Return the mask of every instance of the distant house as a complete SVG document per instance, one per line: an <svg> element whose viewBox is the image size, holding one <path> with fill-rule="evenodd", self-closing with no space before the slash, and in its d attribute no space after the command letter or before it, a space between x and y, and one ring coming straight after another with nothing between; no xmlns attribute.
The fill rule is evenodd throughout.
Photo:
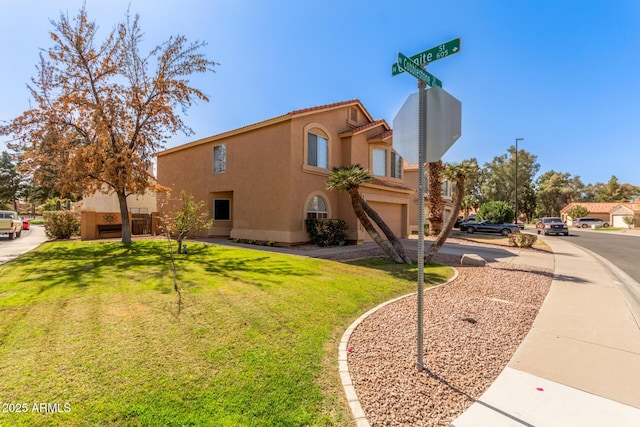
<svg viewBox="0 0 640 427"><path fill-rule="evenodd" d="M573 202L563 208L560 212L562 218L570 225L575 218L571 218L567 213L574 207L580 205L587 209L589 212L588 216L599 218L607 222L614 227L627 228L628 226L624 221L625 216L635 216L635 227L640 227L640 203L612 202Z"/></svg>
<svg viewBox="0 0 640 427"><path fill-rule="evenodd" d="M392 131L385 120L375 120L358 99L333 104L293 111L284 115L195 141L160 152L157 157L158 183L178 195L182 190L205 202L214 223L210 229L201 232L200 236L212 236L254 241L270 241L285 244L296 244L310 241L305 226L305 218L334 218L346 220L349 230L348 240L358 243L369 241L370 237L358 222L347 194L326 190L326 182L333 168L358 164L370 170L376 179L360 187L361 194L401 239L409 234L409 208L416 190L406 185L403 175L403 161L392 145Z"/></svg>

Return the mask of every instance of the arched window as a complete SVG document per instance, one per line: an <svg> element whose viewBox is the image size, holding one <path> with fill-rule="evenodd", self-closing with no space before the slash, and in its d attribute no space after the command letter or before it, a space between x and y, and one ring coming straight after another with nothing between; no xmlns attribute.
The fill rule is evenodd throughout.
<svg viewBox="0 0 640 427"><path fill-rule="evenodd" d="M311 198L307 206L307 211L306 215L308 219L324 219L328 218L328 206L326 201L323 197L316 195Z"/></svg>

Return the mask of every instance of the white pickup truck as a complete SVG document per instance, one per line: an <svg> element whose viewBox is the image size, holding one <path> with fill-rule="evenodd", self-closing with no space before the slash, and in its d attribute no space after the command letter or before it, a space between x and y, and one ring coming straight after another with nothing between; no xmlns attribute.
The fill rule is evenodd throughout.
<svg viewBox="0 0 640 427"><path fill-rule="evenodd" d="M15 239L16 237L20 237L22 229L22 221L19 217L18 213L14 211L0 211L0 234L7 234L11 240Z"/></svg>

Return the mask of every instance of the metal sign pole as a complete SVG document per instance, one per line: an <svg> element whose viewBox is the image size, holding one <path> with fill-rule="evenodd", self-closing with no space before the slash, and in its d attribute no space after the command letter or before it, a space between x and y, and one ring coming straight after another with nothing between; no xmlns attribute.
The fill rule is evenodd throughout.
<svg viewBox="0 0 640 427"><path fill-rule="evenodd" d="M426 89L426 82L423 80L418 80L419 100L418 124L419 128L418 156L419 162L418 193L418 278L417 301L417 368L424 371L424 365L423 358L424 354L423 335L423 299L424 277L424 205L425 183L426 143L426 110L427 104Z"/></svg>

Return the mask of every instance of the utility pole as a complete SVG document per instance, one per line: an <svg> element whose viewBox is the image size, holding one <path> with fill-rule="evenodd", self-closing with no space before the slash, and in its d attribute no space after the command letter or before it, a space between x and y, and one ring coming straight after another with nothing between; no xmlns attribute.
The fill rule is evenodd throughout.
<svg viewBox="0 0 640 427"><path fill-rule="evenodd" d="M518 171L518 141L521 141L525 139L523 138L516 138L515 141L515 224L518 225Z"/></svg>

